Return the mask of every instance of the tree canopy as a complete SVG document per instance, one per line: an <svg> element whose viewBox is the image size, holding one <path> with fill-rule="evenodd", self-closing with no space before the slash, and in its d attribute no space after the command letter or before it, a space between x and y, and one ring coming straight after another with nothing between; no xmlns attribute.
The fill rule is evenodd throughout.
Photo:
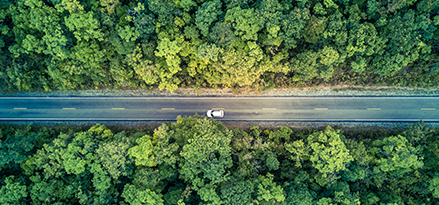
<svg viewBox="0 0 439 205"><path fill-rule="evenodd" d="M344 130L328 127L321 129L297 129L286 127L262 130L256 125L247 130L229 129L219 122L205 117L194 116L185 118L178 117L175 123L167 122L154 129L149 128L104 126L99 124L88 126L57 126L0 124L0 152L2 156L0 167L0 204L24 204L30 201L36 203L95 204L304 204L439 204L439 152L439 130L422 122L403 129L385 130Z"/></svg>
<svg viewBox="0 0 439 205"><path fill-rule="evenodd" d="M0 71L0 84L3 92L50 90L62 90L112 88L150 88L154 86L171 91L181 87L241 87L270 88L274 85L287 87L309 85L348 83L360 85L377 84L403 86L426 87L439 85L438 60L439 19L437 15L439 4L437 0L413 0L405 2L390 2L381 0L347 1L324 0L320 1L291 1L269 0L250 1L222 0L127 1L117 0L86 1L70 0L48 1L38 0L10 0L0 3L0 47L2 67Z"/></svg>

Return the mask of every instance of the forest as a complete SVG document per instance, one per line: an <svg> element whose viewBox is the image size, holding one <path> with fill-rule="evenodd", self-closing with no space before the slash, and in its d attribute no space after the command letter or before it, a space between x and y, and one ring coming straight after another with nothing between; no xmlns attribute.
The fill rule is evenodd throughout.
<svg viewBox="0 0 439 205"><path fill-rule="evenodd" d="M1 92L100 89L150 89L155 87L172 91L180 87L209 88L252 87L256 89L269 89L277 86L290 87L328 84L383 85L421 87L439 86L439 29L439 0L137 0L1 0L0 5L0 86Z"/></svg>
<svg viewBox="0 0 439 205"><path fill-rule="evenodd" d="M196 205L200 204L251 205L389 205L439 205L439 130L420 122L404 128L384 129L340 129L336 127L296 129L287 127L261 130L257 125L244 129L228 128L218 121L197 115L190 117L177 117L176 122L166 122L154 128L145 126L127 127L96 124L87 126L65 125L48 126L31 124L24 125L0 124L0 204L99 204Z"/></svg>

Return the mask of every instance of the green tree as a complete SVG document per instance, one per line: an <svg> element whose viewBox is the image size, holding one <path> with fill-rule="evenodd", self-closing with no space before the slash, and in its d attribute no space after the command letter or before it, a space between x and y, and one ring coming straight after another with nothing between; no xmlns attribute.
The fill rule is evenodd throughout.
<svg viewBox="0 0 439 205"><path fill-rule="evenodd" d="M43 127L37 130L35 126L29 125L24 127L16 129L12 128L4 127L0 131L0 153L2 157L0 160L0 170L14 167L16 164L20 164L25 161L36 152L36 150L42 147L41 141L43 142L50 138L54 133L53 129Z"/></svg>
<svg viewBox="0 0 439 205"><path fill-rule="evenodd" d="M283 192L283 188L279 185L276 184L273 180L273 175L269 173L267 173L266 177L262 175L259 176L257 180L255 180L257 184L258 183L257 187L257 191L258 195L257 198L259 203L262 204L281 204L285 199L284 193Z"/></svg>
<svg viewBox="0 0 439 205"><path fill-rule="evenodd" d="M310 158L309 154L310 152L310 148L302 141L304 140L297 140L292 143L285 143L285 149L292 154L288 157L292 160L296 162L295 166L301 168L304 160L308 160Z"/></svg>
<svg viewBox="0 0 439 205"><path fill-rule="evenodd" d="M242 181L230 182L224 183L221 187L221 198L225 205L246 205L253 204L252 194L254 193L254 184L249 180L247 181Z"/></svg>
<svg viewBox="0 0 439 205"><path fill-rule="evenodd" d="M3 72L8 78L7 83L10 88L18 90L43 89L49 91L52 86L46 73L46 67L53 63L51 59L62 59L66 58L67 52L67 39L64 31L61 26L62 22L60 17L60 13L54 8L47 5L41 1L36 0L28 1L23 0L10 5L7 11L11 19L12 32L7 32L9 27L2 26L2 35L9 34L7 49L10 51L6 52L12 57L11 61L13 61L12 65L4 68Z"/></svg>
<svg viewBox="0 0 439 205"><path fill-rule="evenodd" d="M326 131L316 132L310 135L307 139L308 145L312 151L310 155L310 161L312 162L312 166L317 169L325 181L330 175L346 169L346 165L354 159L350 154L344 142L340 139L344 137L340 134L340 130L334 130L329 126L324 130ZM325 184L328 182L322 181L321 184Z"/></svg>
<svg viewBox="0 0 439 205"><path fill-rule="evenodd" d="M329 186L329 189L331 193L330 198L323 198L319 200L318 204L327 204L328 202L331 204L342 204L361 205L358 193L352 193L349 186L350 185L345 182L337 182Z"/></svg>
<svg viewBox="0 0 439 205"><path fill-rule="evenodd" d="M205 62L208 63L211 61L214 62L218 61L218 55L223 52L224 52L223 49L219 48L214 44L212 44L205 43L198 47L198 54L197 52L198 58L199 58Z"/></svg>
<svg viewBox="0 0 439 205"><path fill-rule="evenodd" d="M95 40L103 41L104 39L104 35L100 28L100 24L98 20L93 17L94 13L90 11L86 13L84 12L77 13L73 13L67 17L65 17L65 24L69 30L70 31L74 34L75 38L79 41L86 40L84 41Z"/></svg>
<svg viewBox="0 0 439 205"><path fill-rule="evenodd" d="M258 21L262 22L260 26L265 27L264 34L268 35L267 36L263 44L270 45L274 45L278 46L281 44L281 40L279 38L279 32L281 28L281 22L285 17L282 13L284 9L282 5L280 4L278 0L264 0L259 4L259 8L255 11L259 19Z"/></svg>
<svg viewBox="0 0 439 205"><path fill-rule="evenodd" d="M348 168L344 171L343 171L341 175L343 180L346 181L354 182L359 179L364 179L366 176L366 170L362 167L355 164L348 166Z"/></svg>
<svg viewBox="0 0 439 205"><path fill-rule="evenodd" d="M134 6L134 11L136 12L133 20L136 32L139 32L140 36L138 37L148 39L151 35L155 33L155 23L154 21L155 17L152 13L148 13L146 9L144 4L138 3L138 4L135 8Z"/></svg>
<svg viewBox="0 0 439 205"><path fill-rule="evenodd" d="M311 16L309 20L308 20L304 29L303 30L302 34L305 39L306 42L311 43L317 43L324 31L326 27L327 22L325 18L320 18L315 16Z"/></svg>
<svg viewBox="0 0 439 205"><path fill-rule="evenodd" d="M319 53L310 50L306 50L291 59L291 65L294 65L293 70L297 72L297 77L301 80L310 80L314 78L319 76L319 69L317 68L321 67L317 64L317 60L319 57Z"/></svg>
<svg viewBox="0 0 439 205"><path fill-rule="evenodd" d="M209 39L214 42L215 42L216 45L221 46L228 47L234 44L238 39L234 33L233 28L231 22L223 21L225 22L217 22L212 28L210 33L209 34Z"/></svg>
<svg viewBox="0 0 439 205"><path fill-rule="evenodd" d="M136 49L133 50L133 53L127 55L128 65L133 67L133 69L138 76L148 85L156 84L159 80L160 69L159 71L160 65L155 65L152 61L144 59L143 60L143 55L141 51L140 45L138 45Z"/></svg>
<svg viewBox="0 0 439 205"><path fill-rule="evenodd" d="M211 24L217 21L218 16L222 14L223 13L221 9L222 4L220 0L215 0L213 1L208 1L202 4L196 12L195 23L198 29L200 29L202 35L204 36L208 36L209 32L209 27L210 29Z"/></svg>
<svg viewBox="0 0 439 205"><path fill-rule="evenodd" d="M124 132L121 132L114 135L114 139L109 142L101 143L96 151L97 156L99 159L102 165L108 172L113 179L116 180L121 176L127 176L129 171L128 165L130 163L127 159L130 144Z"/></svg>
<svg viewBox="0 0 439 205"><path fill-rule="evenodd" d="M413 147L408 141L405 137L399 135L395 136L387 137L381 140L376 140L372 142L372 146L368 151L373 157L371 163L375 164L374 169L374 173L387 172L396 174L396 176L404 174L404 173L413 171L423 166L422 157L418 156L420 151L421 147Z"/></svg>
<svg viewBox="0 0 439 205"><path fill-rule="evenodd" d="M75 13L83 12L84 10L84 6L80 4L81 3L77 0L62 0L60 4L55 5L55 9L56 7L59 11L63 11L65 10L69 11L70 14Z"/></svg>
<svg viewBox="0 0 439 205"><path fill-rule="evenodd" d="M433 197L438 198L439 198L439 177L437 177L437 174L438 173L434 173L436 174L433 178L429 180L429 184L428 188L431 192L433 196Z"/></svg>
<svg viewBox="0 0 439 205"><path fill-rule="evenodd" d="M119 156L121 148L113 147L116 150L106 150L108 146L115 145L111 141L122 136L121 134L115 138L113 133L104 126L97 124L89 129L85 132L81 132L57 135L50 144L46 144L22 165L24 172L29 178L32 183L29 187L29 194L31 199L36 203L44 203L65 202L85 204L89 203L104 204L115 202L118 195L115 185L121 181L112 181L111 175L116 176L123 170L123 159ZM113 153L116 155L102 156L102 154L109 154ZM101 142L104 145L98 146ZM108 165L112 162L115 165Z"/></svg>
<svg viewBox="0 0 439 205"><path fill-rule="evenodd" d="M117 25L116 27L117 29L118 34L121 38L127 42L133 42L137 40L140 36L140 33L133 27L131 27L127 25L125 27L121 27Z"/></svg>
<svg viewBox="0 0 439 205"><path fill-rule="evenodd" d="M109 15L111 15L115 13L116 7L118 7L120 4L119 0L99 0L100 5L103 7L105 7L101 10L103 13L104 9L108 14Z"/></svg>
<svg viewBox="0 0 439 205"><path fill-rule="evenodd" d="M141 190L149 189L152 190L160 190L160 186L163 182L163 178L162 178L158 169L146 167L142 167L138 166L135 171L133 178L133 185Z"/></svg>
<svg viewBox="0 0 439 205"><path fill-rule="evenodd" d="M262 28L260 24L260 23L256 17L256 12L255 14L254 9L242 9L240 6L227 10L226 16L224 17L224 21L232 22L231 23L232 25L235 30L234 33L236 36L240 36L243 40L258 40L257 33Z"/></svg>
<svg viewBox="0 0 439 205"><path fill-rule="evenodd" d="M173 41L171 41L167 38L163 38L159 43L157 47L157 51L155 51L155 55L158 57L164 57L166 58L166 62L169 67L171 74L174 74L180 70L180 65L179 67L180 62L180 58L176 55L180 52L181 48L177 44L177 40Z"/></svg>
<svg viewBox="0 0 439 205"><path fill-rule="evenodd" d="M215 85L223 85L229 87L236 85L241 86L249 86L253 84L269 67L259 65L258 61L264 58L260 47L256 43L252 42L248 42L247 44L244 44L244 49L248 50L248 54L239 51L234 49L226 49L220 56L219 60L213 65L209 65L208 70L203 72L204 77L210 84Z"/></svg>
<svg viewBox="0 0 439 205"><path fill-rule="evenodd" d="M309 176L307 172L303 171L300 171L296 176L294 180L295 181L289 181L284 183L284 189L287 195L287 196L283 204L288 204L307 205L316 204L315 200L317 196L316 192L312 190L309 189L309 186L307 182L309 180Z"/></svg>
<svg viewBox="0 0 439 205"><path fill-rule="evenodd" d="M191 10L192 7L196 7L197 5L194 1L190 0L181 0L179 4L184 10L185 11L187 12Z"/></svg>
<svg viewBox="0 0 439 205"><path fill-rule="evenodd" d="M198 194L200 197L202 201L207 202L207 204L218 205L224 204L223 203L220 198L216 191L217 185L212 184L214 183L210 183L202 187L198 190Z"/></svg>
<svg viewBox="0 0 439 205"><path fill-rule="evenodd" d="M420 28L415 25L415 12L409 9L403 16L396 15L389 20L388 24L383 25L384 27L380 33L382 37L389 40L385 48L387 52L374 58L371 65L375 73L382 75L393 75L404 67L415 62L418 59L428 60L431 52L431 47L426 44L423 40L419 38L420 34ZM384 31L384 28L389 29Z"/></svg>
<svg viewBox="0 0 439 205"><path fill-rule="evenodd" d="M24 200L28 195L26 185L22 185L17 179L16 181L14 176L9 176L0 181L1 186L0 191L0 203L3 204L7 205L12 204L18 204L25 203Z"/></svg>
<svg viewBox="0 0 439 205"><path fill-rule="evenodd" d="M142 204L151 205L157 205L164 204L163 196L154 192L149 189L141 190L137 189L134 185L126 184L124 188L123 192L121 196L124 198L127 203L135 205L144 205Z"/></svg>
<svg viewBox="0 0 439 205"><path fill-rule="evenodd" d="M154 154L153 156L154 147L153 142L155 145L154 139L152 139L150 135L146 135L136 140L137 145L133 147L128 150L128 154L130 157L135 159L135 162L136 166L145 166L152 167L156 166L155 159Z"/></svg>
<svg viewBox="0 0 439 205"><path fill-rule="evenodd" d="M281 22L281 29L279 35L280 38L287 49L292 48L296 48L299 40L302 39L302 32L306 26L307 22L310 18L310 12L308 8L295 8L290 11L289 15L287 15L283 16L283 18Z"/></svg>
<svg viewBox="0 0 439 205"><path fill-rule="evenodd" d="M275 153L270 152L266 152L268 153L266 158L265 163L269 171L276 170L280 169L279 168L280 163L277 158Z"/></svg>
<svg viewBox="0 0 439 205"><path fill-rule="evenodd" d="M187 39L191 39L192 41L198 39L199 37L199 32L197 28L198 27L196 27L192 25L193 26L185 26L184 30L184 34L186 38Z"/></svg>
<svg viewBox="0 0 439 205"><path fill-rule="evenodd" d="M231 158L231 149L230 145L232 134L230 131L221 132L216 127L221 126L211 120L203 119L195 126L199 131L201 133L194 135L193 138L188 140L188 144L184 145L180 154L185 161L181 164L180 177L186 181L192 182L193 187L200 187L204 184L203 181L207 180L214 184L227 180L229 173L228 168L232 167L233 164Z"/></svg>
<svg viewBox="0 0 439 205"><path fill-rule="evenodd" d="M181 71L180 62L181 64L181 59L179 55L176 55L180 52L181 48L178 44L180 44L183 40L183 36L180 36L180 38L173 41L167 38L162 39L158 44L157 49L154 55L161 58L159 62L161 66L159 77L162 78L159 85L159 89L167 89L171 92L177 88L177 84L181 82L173 75L180 71Z"/></svg>
<svg viewBox="0 0 439 205"><path fill-rule="evenodd" d="M49 68L49 73L57 87L67 90L79 87L92 86L96 87L100 84L105 84L109 80L108 72L104 66L109 57L107 53L103 50L101 45L94 41L87 42L83 41L71 48L69 55L69 59L64 60L54 65ZM70 83L65 83L66 81Z"/></svg>

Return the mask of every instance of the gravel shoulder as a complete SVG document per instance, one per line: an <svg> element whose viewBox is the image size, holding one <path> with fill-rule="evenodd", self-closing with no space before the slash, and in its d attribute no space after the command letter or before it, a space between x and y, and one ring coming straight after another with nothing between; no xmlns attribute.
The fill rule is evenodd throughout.
<svg viewBox="0 0 439 205"><path fill-rule="evenodd" d="M413 88L403 87L381 86L368 87L358 86L332 86L330 87L317 87L295 88L277 88L261 91L256 91L253 89L247 89L243 88L239 89L227 88L220 89L202 88L198 90L191 88L179 88L172 93L168 91L155 88L150 90L146 89L113 90L108 89L96 90L59 91L41 92L19 92L11 94L0 94L0 96L176 96L227 96L231 97L236 96L307 96L439 96L439 88Z"/></svg>
<svg viewBox="0 0 439 205"><path fill-rule="evenodd" d="M328 125L334 128L345 130L370 130L385 129L406 128L415 123L401 122L379 122L375 123L367 122L363 123L359 122L251 122L241 121L231 122L222 122L229 130L234 128L248 131L253 126L258 126L261 130L270 129L279 129L284 126L296 129L307 129L309 128L322 130ZM132 128L154 130L167 121L15 121L1 122L0 123L6 124L17 125L30 124L50 126L56 127L60 125L90 127L96 124L102 124L108 127L115 127L119 129L127 129ZM424 123L427 125L434 127L439 128L439 123Z"/></svg>

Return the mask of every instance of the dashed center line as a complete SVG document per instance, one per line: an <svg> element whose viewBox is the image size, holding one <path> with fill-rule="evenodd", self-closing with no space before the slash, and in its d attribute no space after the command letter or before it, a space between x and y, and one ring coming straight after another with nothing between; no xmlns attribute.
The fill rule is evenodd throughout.
<svg viewBox="0 0 439 205"><path fill-rule="evenodd" d="M435 108L421 108L421 110L435 110Z"/></svg>
<svg viewBox="0 0 439 205"><path fill-rule="evenodd" d="M262 110L276 110L276 108L262 108Z"/></svg>
<svg viewBox="0 0 439 205"><path fill-rule="evenodd" d="M381 110L381 108L367 108L367 110Z"/></svg>
<svg viewBox="0 0 439 205"><path fill-rule="evenodd" d="M13 108L16 109L28 109L26 108Z"/></svg>
<svg viewBox="0 0 439 205"><path fill-rule="evenodd" d="M77 108L75 108L61 108L67 110L73 110Z"/></svg>
<svg viewBox="0 0 439 205"><path fill-rule="evenodd" d="M328 110L328 108L314 108L314 110Z"/></svg>
<svg viewBox="0 0 439 205"><path fill-rule="evenodd" d="M175 110L175 108L160 108L163 110Z"/></svg>
<svg viewBox="0 0 439 205"><path fill-rule="evenodd" d="M126 108L111 108L114 110L124 110Z"/></svg>

